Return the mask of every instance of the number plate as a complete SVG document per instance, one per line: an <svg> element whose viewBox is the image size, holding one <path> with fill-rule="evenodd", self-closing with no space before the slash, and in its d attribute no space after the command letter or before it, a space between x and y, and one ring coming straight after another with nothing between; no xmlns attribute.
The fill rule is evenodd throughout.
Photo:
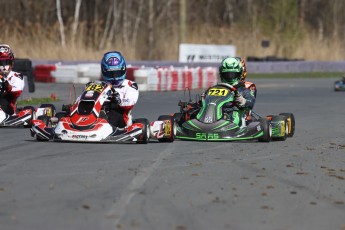
<svg viewBox="0 0 345 230"><path fill-rule="evenodd" d="M208 91L208 95L211 96L226 96L228 94L229 90L225 89L222 89L212 88Z"/></svg>

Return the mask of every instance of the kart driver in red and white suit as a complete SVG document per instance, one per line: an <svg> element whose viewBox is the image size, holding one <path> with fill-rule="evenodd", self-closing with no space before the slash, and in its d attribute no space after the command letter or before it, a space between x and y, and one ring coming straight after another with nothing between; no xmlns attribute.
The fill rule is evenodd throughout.
<svg viewBox="0 0 345 230"><path fill-rule="evenodd" d="M11 49L9 45L5 44L0 44L0 101L0 105L2 110L8 115L13 115L16 111L16 102L22 93L25 85L23 77L20 73L12 71L14 60L14 54Z"/></svg>
<svg viewBox="0 0 345 230"><path fill-rule="evenodd" d="M120 52L115 51L111 51L104 54L101 63L102 80L106 82L111 83L116 92L112 96L111 101L110 110L108 114L108 120L110 124L116 127L120 128L129 127L132 123L132 117L131 112L138 100L139 95L138 86L136 82L126 79L126 62L124 58Z"/></svg>

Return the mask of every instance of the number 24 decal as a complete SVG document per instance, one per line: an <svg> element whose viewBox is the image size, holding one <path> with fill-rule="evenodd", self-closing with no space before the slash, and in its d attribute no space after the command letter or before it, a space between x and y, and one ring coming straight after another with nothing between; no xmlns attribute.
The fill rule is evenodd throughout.
<svg viewBox="0 0 345 230"><path fill-rule="evenodd" d="M93 84L89 85L86 89L86 91L91 91L100 92L102 91L104 87L101 85L96 84Z"/></svg>

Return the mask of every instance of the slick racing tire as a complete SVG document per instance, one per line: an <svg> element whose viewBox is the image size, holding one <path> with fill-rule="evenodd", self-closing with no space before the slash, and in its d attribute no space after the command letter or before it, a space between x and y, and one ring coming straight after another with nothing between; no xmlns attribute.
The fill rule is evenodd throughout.
<svg viewBox="0 0 345 230"><path fill-rule="evenodd" d="M293 137L295 132L295 118L293 114L291 113L280 113L279 115L285 116L287 117L288 125L289 128L287 137Z"/></svg>
<svg viewBox="0 0 345 230"><path fill-rule="evenodd" d="M140 140L139 140L135 143L142 144L147 144L149 142L150 134L150 124L148 120L149 119L141 118L137 118L139 119L135 119L134 123L139 123L144 125L143 129L143 133Z"/></svg>
<svg viewBox="0 0 345 230"><path fill-rule="evenodd" d="M62 111L61 112L57 112L55 115L55 116L58 120L59 122L61 118L66 116L68 114L66 112Z"/></svg>
<svg viewBox="0 0 345 230"><path fill-rule="evenodd" d="M271 140L272 128L270 123L267 119L263 118L262 118L258 121L260 121L260 124L263 131L263 135L260 137L258 139L259 142L270 142Z"/></svg>
<svg viewBox="0 0 345 230"><path fill-rule="evenodd" d="M14 60L13 68L12 70L20 73L27 78L28 88L30 93L35 92L35 80L34 73L32 65L32 61L30 59L16 58Z"/></svg>
<svg viewBox="0 0 345 230"><path fill-rule="evenodd" d="M171 124L170 131L172 133L171 137L167 138L162 138L157 140L160 142L173 142L175 139L176 133L176 129L175 118L173 116L167 115L162 115L158 117L158 121L169 120L170 120Z"/></svg>
<svg viewBox="0 0 345 230"><path fill-rule="evenodd" d="M287 139L289 130L287 117L286 116L278 115L273 115L271 121L272 123L277 122L281 122L283 121L284 132L282 136L272 136L272 140L283 141L285 141Z"/></svg>
<svg viewBox="0 0 345 230"><path fill-rule="evenodd" d="M184 120L184 114L182 113L175 113L174 116L175 122L179 124L180 125L184 122L185 118Z"/></svg>

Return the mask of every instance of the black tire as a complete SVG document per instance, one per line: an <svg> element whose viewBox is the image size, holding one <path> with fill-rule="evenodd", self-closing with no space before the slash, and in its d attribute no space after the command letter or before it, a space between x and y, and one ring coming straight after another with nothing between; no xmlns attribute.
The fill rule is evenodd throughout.
<svg viewBox="0 0 345 230"><path fill-rule="evenodd" d="M28 84L28 88L30 93L35 92L35 82L33 69L32 65L32 61L30 59L26 59L16 58L15 57L13 67L13 71L21 73L22 75L27 77Z"/></svg>
<svg viewBox="0 0 345 230"><path fill-rule="evenodd" d="M289 129L288 134L287 136L289 137L293 137L295 132L295 118L293 114L291 113L280 113L279 115L285 116L287 117Z"/></svg>
<svg viewBox="0 0 345 230"><path fill-rule="evenodd" d="M141 144L147 144L149 142L150 134L150 121L149 123L148 119L144 118L138 118L133 121L133 123L139 123L144 125L143 132L141 139L136 142L136 143Z"/></svg>
<svg viewBox="0 0 345 230"><path fill-rule="evenodd" d="M71 105L69 104L65 105L64 103L62 106L62 111L63 111L69 114L70 112Z"/></svg>
<svg viewBox="0 0 345 230"><path fill-rule="evenodd" d="M66 112L62 111L63 112L57 112L55 115L56 118L58 118L58 122L62 117L65 117L67 115Z"/></svg>
<svg viewBox="0 0 345 230"><path fill-rule="evenodd" d="M259 119L261 127L264 133L262 136L258 138L258 141L261 142L270 142L271 140L271 134L272 132L270 123L267 119L263 118L261 118Z"/></svg>
<svg viewBox="0 0 345 230"><path fill-rule="evenodd" d="M182 125L183 122L185 122L185 118L183 113L175 113L174 116L175 122L180 125Z"/></svg>
<svg viewBox="0 0 345 230"><path fill-rule="evenodd" d="M171 137L167 138L158 139L159 142L174 142L176 134L176 127L175 120L174 116L166 115L162 115L158 117L158 121L166 120L170 120L171 124L171 125L170 129L171 128L170 132L172 133Z"/></svg>
<svg viewBox="0 0 345 230"><path fill-rule="evenodd" d="M287 138L289 129L288 128L288 123L287 118L286 116L278 115L274 115L276 116L272 116L272 120L270 121L274 122L278 122L283 121L284 123L285 131L283 136L281 137L272 137L272 140L283 141L285 141Z"/></svg>

